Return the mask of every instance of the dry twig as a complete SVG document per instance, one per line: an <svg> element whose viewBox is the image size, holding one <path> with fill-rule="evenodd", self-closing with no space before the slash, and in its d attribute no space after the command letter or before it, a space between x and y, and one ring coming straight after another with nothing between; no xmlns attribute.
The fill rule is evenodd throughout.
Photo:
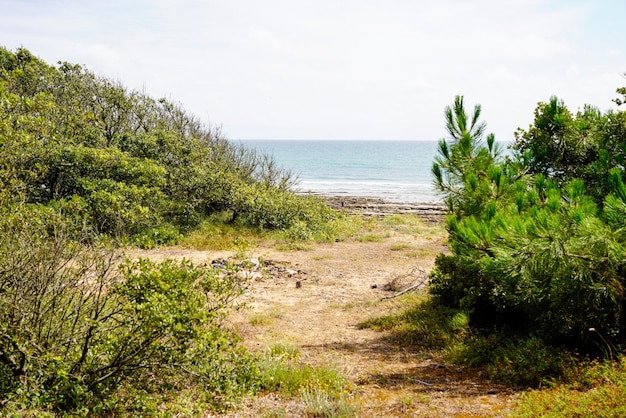
<svg viewBox="0 0 626 418"><path fill-rule="evenodd" d="M428 277L426 272L422 266L416 265L409 270L409 272L403 275L394 277L390 282L383 287L383 289L388 290L396 290L400 287L403 280L409 278L413 277L417 277L419 281L415 283L410 285L403 290L393 295L381 297L380 301L384 300L394 298L402 295L409 292L417 289L423 285L427 281Z"/></svg>

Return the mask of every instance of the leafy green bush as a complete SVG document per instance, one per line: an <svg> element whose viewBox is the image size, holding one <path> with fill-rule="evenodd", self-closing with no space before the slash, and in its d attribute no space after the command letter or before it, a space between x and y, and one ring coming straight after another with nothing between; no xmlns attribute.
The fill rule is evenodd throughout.
<svg viewBox="0 0 626 418"><path fill-rule="evenodd" d="M325 224L334 220L335 216L326 206L309 198L297 196L289 190L296 181L292 173L277 166L272 157L227 140L219 128L203 123L180 106L163 99L156 100L140 92L127 90L121 84L95 75L80 66L63 63L56 67L48 65L23 48L15 53L0 47L0 203L38 203L55 206L62 202L80 199L82 219L94 229L110 236L126 238L137 235L137 241L152 245L161 239L153 234L163 226L173 225L183 231L191 230L214 213L231 212L231 221L239 221L252 227L291 232L292 236L307 239L326 230Z"/></svg>
<svg viewBox="0 0 626 418"><path fill-rule="evenodd" d="M438 256L432 275L431 290L441 302L468 311L473 325L503 327L513 332L537 336L548 341L572 344L579 347L595 348L600 334L622 342L626 326L624 319L626 272L626 237L623 230L626 199L623 170L619 167L592 175L590 184L573 177L582 173L589 176L599 153L593 146L604 142L581 143L580 135L591 132L608 136L604 116L590 111L573 120L556 100L548 106L540 104L534 127L521 136L525 140L517 145L525 151L524 157L503 160L488 158L494 145L482 146L481 138L465 128L440 150L441 156L434 165L435 183L452 204L453 213L447 219L451 254ZM458 98L455 109L459 127L466 118ZM613 123L612 141L626 142L626 137L615 138L614 134L620 132ZM562 153L552 153L555 147L563 147ZM590 333L591 328L598 330L599 334ZM599 196L596 185L604 192ZM568 161L579 168L567 166ZM610 113L607 118L619 115Z"/></svg>
<svg viewBox="0 0 626 418"><path fill-rule="evenodd" d="M121 384L149 378L172 384L182 379L191 380L215 397L215 406L240 393L255 389L257 373L252 358L238 347L236 336L223 327L222 323L229 310L238 305L237 299L246 285L231 271L219 273L210 267L194 265L188 261L155 263L148 260L127 261L119 265L121 258L114 249L94 239L78 241L68 234L64 218L55 211L41 206L26 206L1 218L0 263L0 378L3 399L14 403L25 402L36 408L51 408L68 411L93 406L97 400L113 396Z"/></svg>
<svg viewBox="0 0 626 418"><path fill-rule="evenodd" d="M489 378L495 381L519 387L537 387L550 384L555 381L569 378L570 370L576 369L576 365L580 360L576 355L546 343L538 337L530 335L522 338L499 334L485 335L475 335L470 335L465 339L447 350L446 357L452 361L472 367L483 367L486 371Z"/></svg>

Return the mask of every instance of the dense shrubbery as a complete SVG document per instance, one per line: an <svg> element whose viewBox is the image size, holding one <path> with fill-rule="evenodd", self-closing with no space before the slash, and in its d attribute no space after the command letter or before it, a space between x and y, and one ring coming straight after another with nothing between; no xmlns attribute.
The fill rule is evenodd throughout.
<svg viewBox="0 0 626 418"><path fill-rule="evenodd" d="M187 379L218 397L245 391L255 381L251 359L237 348L235 337L221 325L227 311L237 306L236 298L246 286L233 271L222 272L185 262L166 261L158 264L145 260L123 262L115 249L89 239L78 241L71 236L65 219L50 208L28 206L0 220L0 390L5 403L20 402L35 407L69 410L94 407L127 380L141 381L149 379L170 384ZM157 372L158 379L151 378Z"/></svg>
<svg viewBox="0 0 626 418"><path fill-rule="evenodd" d="M293 239L336 240L338 213L311 197L300 197L289 191L295 180L292 174L277 167L272 158L229 142L216 127L206 125L166 99L156 100L69 63L49 66L22 48L14 53L0 47L0 407L9 414L66 410L81 415L124 413L134 410L122 399L174 388L193 387L205 409L224 406L239 394L262 387L258 363L237 345L237 337L221 325L226 314L238 305L236 299L245 286L233 271L219 271L185 262L122 261L117 247L129 242L145 247L174 243L200 224L217 220L253 230L278 230Z"/></svg>
<svg viewBox="0 0 626 418"><path fill-rule="evenodd" d="M526 130L517 131L514 157L505 159L499 157L491 136L483 143L482 131L473 128L481 109L475 111L470 125L460 97L453 106L446 111L450 142L440 142L440 155L433 168L437 185L453 210L447 221L452 255L439 255L432 276L432 291L443 303L469 311L473 325L499 326L518 333L538 336L549 341L568 342L579 347L606 346L605 338L622 343L626 327L624 312L626 273L626 188L624 184L624 159L626 155L626 112L601 112L588 106L574 117L556 97L548 103L540 103L535 113L535 123Z"/></svg>
<svg viewBox="0 0 626 418"><path fill-rule="evenodd" d="M262 228L288 230L294 228L310 233L337 215L319 202L294 196L289 190L296 179L291 173L278 168L271 157L229 142L216 127L208 126L166 99L155 100L141 92L129 91L118 83L94 75L80 66L61 62L58 67L49 66L22 48L15 53L0 48L0 204L5 205L16 203L34 203L43 204L80 218L99 232L112 236L155 236L154 231L163 228L185 231L196 226L209 215L219 212L228 212L231 220ZM169 233L166 240L178 235Z"/></svg>

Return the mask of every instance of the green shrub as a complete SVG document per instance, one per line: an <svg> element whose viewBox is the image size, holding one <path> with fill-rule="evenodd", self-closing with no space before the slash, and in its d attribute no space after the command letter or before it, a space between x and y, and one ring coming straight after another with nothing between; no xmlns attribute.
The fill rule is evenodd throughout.
<svg viewBox="0 0 626 418"><path fill-rule="evenodd" d="M255 390L258 372L251 357L238 347L236 336L223 327L222 323L229 310L235 307L245 284L231 270L221 274L209 267L194 265L188 261L155 263L147 260L127 261L119 265L121 258L115 250L92 238L80 241L73 239L66 231L65 218L49 208L25 206L19 212L5 215L0 222L0 363L2 396L15 404L22 402L35 408L75 411L96 405L103 399L113 396L121 385L152 378L172 384L191 380L214 398L215 406L233 398L236 394Z"/></svg>
<svg viewBox="0 0 626 418"><path fill-rule="evenodd" d="M576 369L578 360L577 356L561 348L557 348L546 343L536 336L522 337L515 337L497 332L487 336L479 335L470 335L464 340L448 349L446 356L449 360L472 367L480 367L485 369L489 378L495 381L518 387L538 387L569 378L572 369Z"/></svg>
<svg viewBox="0 0 626 418"><path fill-rule="evenodd" d="M446 110L447 129L451 135L451 142L440 142L440 154L433 167L436 185L449 202L452 212L447 221L451 254L439 256L431 275L431 290L442 303L468 311L473 325L490 329L497 326L518 334L536 335L557 345L564 342L589 350L595 349L598 338L588 331L593 328L614 341L622 341L625 334L624 310L626 278L626 243L621 220L626 212L626 189L623 182L624 173L619 167L596 173L602 182L583 176L598 157L596 137L585 137L603 124L601 115L587 112L578 117L588 126L579 132L572 118L564 116L562 105L555 100L548 105L540 105L534 125L518 145L530 154L504 160L497 158L493 137L487 137L487 146L483 145L481 131L473 132L464 111L462 100L456 98L454 107ZM610 125L623 140L624 129ZM573 176L580 175L588 180L589 184ZM604 194L599 196L596 186L600 187Z"/></svg>
<svg viewBox="0 0 626 418"><path fill-rule="evenodd" d="M182 235L176 227L170 224L163 224L157 227L148 228L137 234L131 237L131 241L133 244L143 249L149 249L164 245L173 245L179 243L182 238Z"/></svg>
<svg viewBox="0 0 626 418"><path fill-rule="evenodd" d="M164 99L155 100L141 92L129 91L119 83L97 76L78 65L63 63L56 67L48 65L23 48L13 53L0 47L0 139L0 203L28 203L49 205L57 208L69 205L81 210L66 213L101 233L118 238L137 237L138 244L148 247L175 240L171 233L162 238L162 229L173 225L183 231L191 230L212 214L231 213L230 221L237 221L249 227L286 232L293 239L337 239L329 225L336 217L336 213L314 198L294 195L289 189L295 182L292 173L278 167L273 158L227 140L218 128L204 123L181 107Z"/></svg>

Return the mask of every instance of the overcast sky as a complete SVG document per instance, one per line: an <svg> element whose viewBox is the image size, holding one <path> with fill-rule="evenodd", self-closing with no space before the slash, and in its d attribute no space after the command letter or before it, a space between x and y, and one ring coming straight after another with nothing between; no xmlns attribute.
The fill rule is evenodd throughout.
<svg viewBox="0 0 626 418"><path fill-rule="evenodd" d="M118 80L131 89L143 89L152 96L169 98L207 122L222 126L229 139L438 139L444 136L443 108L461 93L468 104L481 103L489 130L501 141L511 140L517 127L528 127L537 103L557 94L574 112L587 102L604 110L614 107L615 88L626 85L626 55L626 3L622 0L507 0L153 0L0 0L0 44L12 50L22 46L52 65L60 61L82 64L97 74Z"/></svg>

